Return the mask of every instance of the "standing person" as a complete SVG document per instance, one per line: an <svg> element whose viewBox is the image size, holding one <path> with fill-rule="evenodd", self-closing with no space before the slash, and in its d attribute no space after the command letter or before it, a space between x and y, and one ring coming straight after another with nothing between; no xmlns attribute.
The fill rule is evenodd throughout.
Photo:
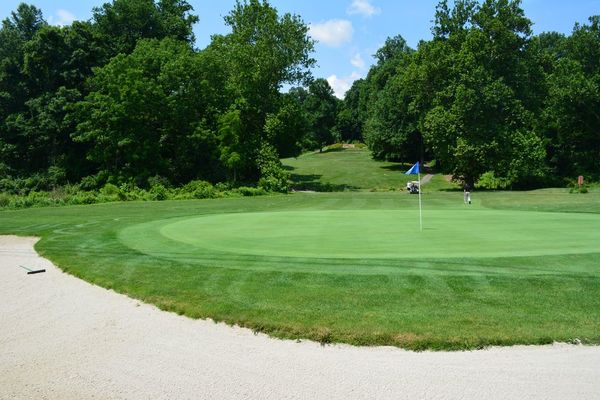
<svg viewBox="0 0 600 400"><path fill-rule="evenodd" d="M464 190L464 203L467 204L471 204L471 186L469 183L465 181L463 188Z"/></svg>

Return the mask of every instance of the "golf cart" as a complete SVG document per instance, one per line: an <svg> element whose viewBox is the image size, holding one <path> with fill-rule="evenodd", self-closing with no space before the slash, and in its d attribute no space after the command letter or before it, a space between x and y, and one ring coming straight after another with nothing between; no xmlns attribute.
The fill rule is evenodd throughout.
<svg viewBox="0 0 600 400"><path fill-rule="evenodd" d="M408 181L407 184L406 188L409 194L418 194L419 192L419 182L417 181Z"/></svg>

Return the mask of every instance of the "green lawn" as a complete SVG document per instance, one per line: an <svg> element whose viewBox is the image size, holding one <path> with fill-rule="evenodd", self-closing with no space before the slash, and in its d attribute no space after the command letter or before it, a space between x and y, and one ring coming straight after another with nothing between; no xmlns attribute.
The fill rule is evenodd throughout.
<svg viewBox="0 0 600 400"><path fill-rule="evenodd" d="M0 234L41 235L37 250L65 270L84 279L181 314L235 323L280 337L300 338L361 344L386 344L415 349L462 349L497 344L528 344L578 340L589 343L600 342L600 192L577 195L561 190L522 192L474 193L474 205L464 206L461 192L424 191L424 231L419 233L417 197L401 192L300 193L289 195L192 201L140 202L20 210L0 212Z"/></svg>
<svg viewBox="0 0 600 400"><path fill-rule="evenodd" d="M290 171L295 190L332 191L381 190L405 190L407 181L417 180L417 175L404 175L405 171L409 169L411 165L391 162L385 162L373 161L370 150L353 148L344 150L330 151L322 153L307 153L295 158L282 159L283 164ZM440 177L436 177L428 186L429 190L435 190L443 188L452 188L453 186L446 182Z"/></svg>

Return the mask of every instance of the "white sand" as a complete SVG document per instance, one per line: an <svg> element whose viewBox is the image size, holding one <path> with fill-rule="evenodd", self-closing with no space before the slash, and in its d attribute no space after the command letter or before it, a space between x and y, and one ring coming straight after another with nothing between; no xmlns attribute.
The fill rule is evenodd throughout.
<svg viewBox="0 0 600 400"><path fill-rule="evenodd" d="M394 348L360 348L342 345L324 346L310 342L282 341L255 334L248 330L202 320L194 320L160 311L154 307L87 283L62 272L32 251L35 238L0 237L0 399L377 399L600 399L600 347L578 346L561 344L538 347L523 346L467 352L430 352L416 353ZM19 265L46 269L47 273L28 275Z"/></svg>

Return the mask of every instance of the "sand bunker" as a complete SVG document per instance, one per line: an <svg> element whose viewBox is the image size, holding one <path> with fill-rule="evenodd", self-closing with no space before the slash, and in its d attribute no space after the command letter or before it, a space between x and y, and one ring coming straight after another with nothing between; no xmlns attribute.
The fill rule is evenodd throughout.
<svg viewBox="0 0 600 400"><path fill-rule="evenodd" d="M27 398L50 399L257 399L546 399L597 399L600 392L600 347L557 344L550 346L521 346L466 352L411 352L389 347L361 348L343 345L324 346L311 342L281 341L244 329L178 316L85 282L64 273L36 254L33 247L37 239L0 235L0 399ZM46 273L30 275L19 265L33 269L46 268Z"/></svg>

